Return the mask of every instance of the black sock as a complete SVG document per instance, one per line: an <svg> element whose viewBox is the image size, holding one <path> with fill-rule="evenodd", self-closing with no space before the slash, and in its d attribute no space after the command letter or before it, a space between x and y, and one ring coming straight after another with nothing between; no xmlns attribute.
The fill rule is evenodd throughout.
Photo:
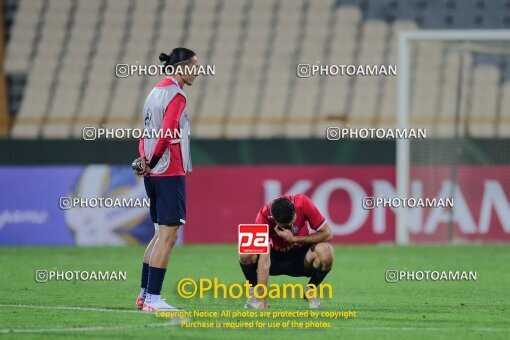
<svg viewBox="0 0 510 340"><path fill-rule="evenodd" d="M329 270L327 271L323 271L319 269L313 268L312 270L312 274L308 283L308 284L312 284L316 286L316 287L322 282L329 272Z"/></svg>
<svg viewBox="0 0 510 340"><path fill-rule="evenodd" d="M141 288L142 288L146 289L148 284L149 268L149 264L148 264L144 262L143 264L141 278Z"/></svg>
<svg viewBox="0 0 510 340"><path fill-rule="evenodd" d="M257 263L253 264L244 264L240 263L241 268L247 281L254 287L257 283L257 267L258 267Z"/></svg>
<svg viewBox="0 0 510 340"><path fill-rule="evenodd" d="M149 267L148 284L148 289L147 293L153 295L161 295L162 286L166 271L166 268L163 268Z"/></svg>

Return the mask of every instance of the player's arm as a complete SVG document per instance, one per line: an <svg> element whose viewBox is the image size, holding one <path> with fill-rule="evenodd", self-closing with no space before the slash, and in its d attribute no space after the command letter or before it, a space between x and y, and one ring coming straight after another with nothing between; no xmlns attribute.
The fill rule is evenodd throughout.
<svg viewBox="0 0 510 340"><path fill-rule="evenodd" d="M139 140L139 146L138 144L140 158L146 159L144 158L146 158L144 146L144 140L145 139L141 138Z"/></svg>
<svg viewBox="0 0 510 340"><path fill-rule="evenodd" d="M334 237L327 223L324 224L319 230L314 233L305 236L301 236L293 235L291 231L287 229L284 229L280 227L276 227L275 229L279 236L285 240L290 243L313 244L324 242L329 242Z"/></svg>
<svg viewBox="0 0 510 340"><path fill-rule="evenodd" d="M259 255L257 271L257 284L266 285L267 285L271 263L270 259L270 255L269 253L267 254L261 254Z"/></svg>
<svg viewBox="0 0 510 340"><path fill-rule="evenodd" d="M257 284L259 284L267 286L269 275L271 263L270 258L271 244L271 240L269 240L270 245L269 250L267 254L260 254L259 256L257 268ZM254 223L261 224L268 224L268 220L260 210L256 218Z"/></svg>
<svg viewBox="0 0 510 340"><path fill-rule="evenodd" d="M148 174L157 164L160 159L173 141L172 137L173 133L167 134L166 131L174 131L179 128L179 121L185 107L186 101L184 96L178 93L170 102L166 109L165 114L163 121L162 132L163 136L159 138L157 142L152 156L148 165L148 170L146 167L146 174Z"/></svg>
<svg viewBox="0 0 510 340"><path fill-rule="evenodd" d="M268 281L271 263L270 258L270 253L266 254L261 254L259 255L257 271L257 284L258 285L257 295L261 297L264 293L263 286L267 287L267 283ZM270 307L266 303L264 298L260 298L257 309L263 309Z"/></svg>
<svg viewBox="0 0 510 340"><path fill-rule="evenodd" d="M303 213L310 226L315 232L308 235L302 236L293 235L290 230L278 227L274 229L278 234L281 237L285 240L290 243L313 244L324 242L329 242L333 237L333 235L328 225L327 225L325 217L321 214L313 202L305 195L301 195Z"/></svg>

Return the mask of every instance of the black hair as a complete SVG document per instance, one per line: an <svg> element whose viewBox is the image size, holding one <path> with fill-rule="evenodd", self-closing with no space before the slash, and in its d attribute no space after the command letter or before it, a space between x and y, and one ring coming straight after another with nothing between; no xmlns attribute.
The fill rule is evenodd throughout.
<svg viewBox="0 0 510 340"><path fill-rule="evenodd" d="M271 205L270 210L271 214L273 218L277 223L285 225L290 224L295 214L295 207L293 203L290 199L283 197L279 197L274 200Z"/></svg>
<svg viewBox="0 0 510 340"><path fill-rule="evenodd" d="M193 51L186 48L180 47L176 48L175 47L169 55L163 53L160 54L159 59L165 66L174 65L184 62L188 61L196 55Z"/></svg>

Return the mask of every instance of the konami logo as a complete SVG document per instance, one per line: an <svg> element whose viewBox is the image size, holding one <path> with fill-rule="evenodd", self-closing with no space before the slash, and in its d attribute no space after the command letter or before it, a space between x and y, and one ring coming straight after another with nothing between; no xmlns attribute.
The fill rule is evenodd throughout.
<svg viewBox="0 0 510 340"><path fill-rule="evenodd" d="M462 234L488 234L493 228L505 234L510 234L510 204L508 198L509 193L505 193L504 186L499 180L479 178L476 182L471 181L458 184L453 184L449 179L437 182L438 189L433 190L425 180L415 180L411 182L410 197L418 198L422 197L453 198L453 208L447 207L424 208L420 207L408 208L408 222L410 233L421 234L433 234L437 231L439 226L449 223L456 224ZM371 180L369 188L364 187L355 180L347 178L333 178L320 182L304 179L295 181L288 189L282 191L282 181L273 179L263 180L265 202L269 202L275 197L300 193L308 195L327 219L330 227L336 235L348 235L354 233L367 224L371 225L374 234L383 234L387 232L388 224L388 210L394 214L400 208L388 207L377 207L371 210L364 209L362 203L365 196L393 198L397 195L395 186L388 180L375 179ZM338 221L339 214L343 216L342 221ZM338 198L332 200L333 195Z"/></svg>

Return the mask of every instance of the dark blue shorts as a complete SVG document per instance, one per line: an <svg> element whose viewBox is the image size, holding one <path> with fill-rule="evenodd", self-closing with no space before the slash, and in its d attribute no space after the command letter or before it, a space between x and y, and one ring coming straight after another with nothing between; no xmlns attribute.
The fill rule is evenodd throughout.
<svg viewBox="0 0 510 340"><path fill-rule="evenodd" d="M311 275L311 268L307 269L305 266L305 258L308 251L310 247L305 245L295 250L287 252L283 252L271 251L270 256L271 260L270 269L270 275L273 276L286 275L296 277L303 277L301 276L310 277Z"/></svg>
<svg viewBox="0 0 510 340"><path fill-rule="evenodd" d="M150 213L152 222L162 225L178 226L186 223L186 201L185 180L185 176L151 176L143 178L147 195L150 201Z"/></svg>

